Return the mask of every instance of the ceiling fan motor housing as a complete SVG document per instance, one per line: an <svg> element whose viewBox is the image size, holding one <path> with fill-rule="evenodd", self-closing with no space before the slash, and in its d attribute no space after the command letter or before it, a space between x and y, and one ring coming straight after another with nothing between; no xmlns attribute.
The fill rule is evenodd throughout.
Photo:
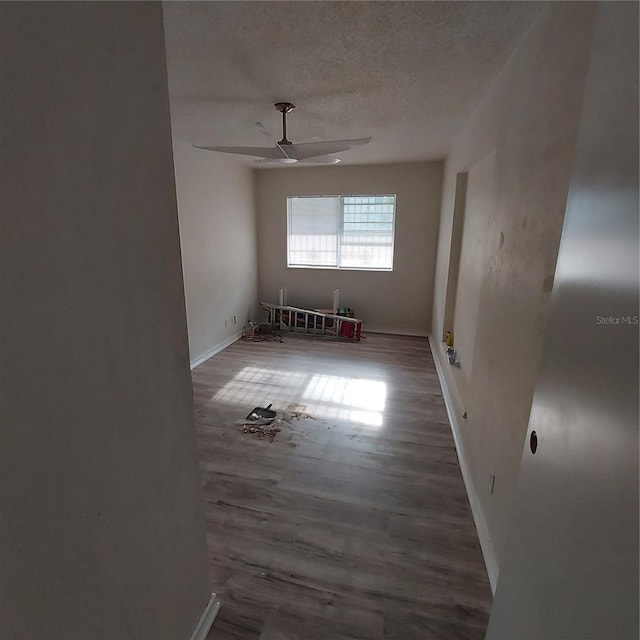
<svg viewBox="0 0 640 640"><path fill-rule="evenodd" d="M274 105L276 109L277 110L282 113L288 113L294 109L295 109L295 105L289 102L278 102Z"/></svg>

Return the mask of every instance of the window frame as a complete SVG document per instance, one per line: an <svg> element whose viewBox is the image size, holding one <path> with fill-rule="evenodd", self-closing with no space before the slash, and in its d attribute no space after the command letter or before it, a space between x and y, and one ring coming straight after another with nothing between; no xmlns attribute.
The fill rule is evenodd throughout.
<svg viewBox="0 0 640 640"><path fill-rule="evenodd" d="M369 193L367 194L338 194L304 195L287 196L286 205L287 228L286 233L286 268L291 269L302 269L325 270L381 272L393 273L395 258L395 239L397 204L397 193ZM393 197L393 213L391 235L391 267L372 267L340 266L344 234L345 198L373 198ZM291 214L291 200L303 198L319 199L324 198L340 198L340 213L338 225L337 254L337 265L316 265L290 264Z"/></svg>

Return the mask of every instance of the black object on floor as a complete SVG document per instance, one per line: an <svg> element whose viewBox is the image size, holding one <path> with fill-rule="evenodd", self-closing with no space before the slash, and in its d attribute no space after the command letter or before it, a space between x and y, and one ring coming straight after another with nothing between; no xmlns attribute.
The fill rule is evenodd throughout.
<svg viewBox="0 0 640 640"><path fill-rule="evenodd" d="M268 421L272 421L277 415L276 411L271 410L272 404L269 404L266 408L256 407L247 415L246 420L253 422L261 421L263 424Z"/></svg>

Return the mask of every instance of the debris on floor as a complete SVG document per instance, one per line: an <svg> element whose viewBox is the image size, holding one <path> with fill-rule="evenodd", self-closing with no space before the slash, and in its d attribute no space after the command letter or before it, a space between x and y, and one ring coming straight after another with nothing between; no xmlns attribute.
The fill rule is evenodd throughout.
<svg viewBox="0 0 640 640"><path fill-rule="evenodd" d="M313 416L305 411L306 406L302 404L299 404L288 407L282 414L282 420L290 424L295 420L316 420Z"/></svg>
<svg viewBox="0 0 640 640"><path fill-rule="evenodd" d="M271 403L266 408L256 407L249 413L245 419L238 422L242 433L249 434L261 439L268 439L271 444L279 432L281 432L284 425L291 429L292 422L306 420L306 419L315 420L313 416L304 411L305 405L292 405L279 414L271 409ZM295 447L295 444L289 442L289 446Z"/></svg>
<svg viewBox="0 0 640 640"><path fill-rule="evenodd" d="M243 329L241 339L246 342L276 342L283 343L284 341L281 335L274 331L274 330L270 325L264 324L257 324L252 322L248 322Z"/></svg>
<svg viewBox="0 0 640 640"><path fill-rule="evenodd" d="M259 438L268 438L271 443L273 442L278 432L282 429L272 423L270 424L244 424L242 427L242 432L245 433L252 434Z"/></svg>

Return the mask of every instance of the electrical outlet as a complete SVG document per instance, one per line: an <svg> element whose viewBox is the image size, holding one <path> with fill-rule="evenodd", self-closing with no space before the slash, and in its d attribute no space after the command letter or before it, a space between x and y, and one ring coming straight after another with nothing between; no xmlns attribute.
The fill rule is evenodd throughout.
<svg viewBox="0 0 640 640"><path fill-rule="evenodd" d="M490 477L491 481L490 486L490 494L493 495L495 486L495 474L491 474Z"/></svg>

